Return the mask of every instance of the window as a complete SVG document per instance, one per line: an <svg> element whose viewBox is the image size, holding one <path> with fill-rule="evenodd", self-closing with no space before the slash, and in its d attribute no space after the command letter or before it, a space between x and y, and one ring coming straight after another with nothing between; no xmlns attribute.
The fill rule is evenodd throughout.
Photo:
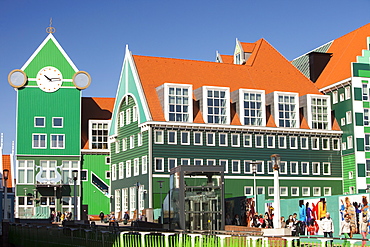
<svg viewBox="0 0 370 247"><path fill-rule="evenodd" d="M144 195L145 191L144 189L144 185L140 185L139 188L139 210L143 210L145 206Z"/></svg>
<svg viewBox="0 0 370 247"><path fill-rule="evenodd" d="M167 132L168 138L168 144L177 144L177 132L175 131L169 131Z"/></svg>
<svg viewBox="0 0 370 247"><path fill-rule="evenodd" d="M164 159L162 158L155 158L155 171L158 172L164 172L164 165L163 163Z"/></svg>
<svg viewBox="0 0 370 247"><path fill-rule="evenodd" d="M257 195L265 194L265 187L261 186L257 186Z"/></svg>
<svg viewBox="0 0 370 247"><path fill-rule="evenodd" d="M290 173L293 174L298 174L298 162L294 161L291 161L290 164Z"/></svg>
<svg viewBox="0 0 370 247"><path fill-rule="evenodd" d="M269 135L267 137L267 148L275 148L275 136Z"/></svg>
<svg viewBox="0 0 370 247"><path fill-rule="evenodd" d="M338 138L332 138L332 142L333 150L337 150L336 151L340 150L340 139Z"/></svg>
<svg viewBox="0 0 370 247"><path fill-rule="evenodd" d="M368 158L366 161L366 177L370 177L370 161Z"/></svg>
<svg viewBox="0 0 370 247"><path fill-rule="evenodd" d="M52 124L53 128L62 128L63 126L63 118L61 117L53 117L52 120Z"/></svg>
<svg viewBox="0 0 370 247"><path fill-rule="evenodd" d="M353 147L353 145L352 136L348 136L347 139L347 147L348 149L352 149Z"/></svg>
<svg viewBox="0 0 370 247"><path fill-rule="evenodd" d="M349 171L348 173L348 177L349 179L353 179L353 171Z"/></svg>
<svg viewBox="0 0 370 247"><path fill-rule="evenodd" d="M300 139L301 145L301 149L308 149L308 137L301 137Z"/></svg>
<svg viewBox="0 0 370 247"><path fill-rule="evenodd" d="M270 196L274 196L274 187L268 187L268 195Z"/></svg>
<svg viewBox="0 0 370 247"><path fill-rule="evenodd" d="M128 188L123 188L122 191L122 210L123 212L127 212L128 210Z"/></svg>
<svg viewBox="0 0 370 247"><path fill-rule="evenodd" d="M244 125L259 126L265 125L264 124L264 100L264 93L260 92L255 92L251 91L249 92L245 91L243 94L244 97L242 102L243 106L243 111L241 115L244 119Z"/></svg>
<svg viewBox="0 0 370 247"><path fill-rule="evenodd" d="M201 166L199 165L203 165L203 159L194 159L194 165Z"/></svg>
<svg viewBox="0 0 370 247"><path fill-rule="evenodd" d="M245 147L252 147L252 135L248 134L244 134L243 137L244 148Z"/></svg>
<svg viewBox="0 0 370 247"><path fill-rule="evenodd" d="M124 126L124 111L121 111L119 114L119 126L122 127Z"/></svg>
<svg viewBox="0 0 370 247"><path fill-rule="evenodd" d="M119 168L118 172L119 170L118 175L119 173L118 177L119 179L123 179L124 177L124 165L122 161L120 164L119 162Z"/></svg>
<svg viewBox="0 0 370 247"><path fill-rule="evenodd" d="M286 146L286 136L278 136L279 149L280 148L284 148L285 150Z"/></svg>
<svg viewBox="0 0 370 247"><path fill-rule="evenodd" d="M249 196L254 194L253 191L253 187L251 186L244 186L244 194L245 196Z"/></svg>
<svg viewBox="0 0 370 247"><path fill-rule="evenodd" d="M113 164L111 167L111 175L112 181L115 181L117 179L116 174L116 164Z"/></svg>
<svg viewBox="0 0 370 247"><path fill-rule="evenodd" d="M310 196L310 188L308 187L302 187L302 196Z"/></svg>
<svg viewBox="0 0 370 247"><path fill-rule="evenodd" d="M89 123L89 148L92 149L108 149L108 130L109 120L90 120Z"/></svg>
<svg viewBox="0 0 370 247"><path fill-rule="evenodd" d="M339 96L340 102L344 101L344 97L345 99L344 94L345 93L341 93Z"/></svg>
<svg viewBox="0 0 370 247"><path fill-rule="evenodd" d="M34 127L45 127L45 117L34 117Z"/></svg>
<svg viewBox="0 0 370 247"><path fill-rule="evenodd" d="M79 161L62 161L62 183L64 184L68 184L72 185L74 183L72 171L74 170L78 170L80 166L79 163ZM116 171L116 167L114 170L115 171ZM117 175L115 174L114 174L115 176ZM113 168L111 169L113 170Z"/></svg>
<svg viewBox="0 0 370 247"><path fill-rule="evenodd" d="M44 148L42 149L46 148L46 134L33 134L32 137L33 141L32 146L32 148Z"/></svg>
<svg viewBox="0 0 370 247"><path fill-rule="evenodd" d="M203 145L202 132L194 132L194 145Z"/></svg>
<svg viewBox="0 0 370 247"><path fill-rule="evenodd" d="M240 160L232 160L232 173L240 173Z"/></svg>
<svg viewBox="0 0 370 247"><path fill-rule="evenodd" d="M346 123L346 118L342 117L344 118L341 118L341 126L344 126Z"/></svg>
<svg viewBox="0 0 370 247"><path fill-rule="evenodd" d="M122 150L125 151L127 150L127 138L123 138L122 141Z"/></svg>
<svg viewBox="0 0 370 247"><path fill-rule="evenodd" d="M365 151L370 151L370 134L365 134Z"/></svg>
<svg viewBox="0 0 370 247"><path fill-rule="evenodd" d="M319 150L319 138L315 137L313 137L311 138L312 146L312 150Z"/></svg>
<svg viewBox="0 0 370 247"><path fill-rule="evenodd" d="M269 174L273 174L274 171L271 160L270 159L267 163L268 171Z"/></svg>
<svg viewBox="0 0 370 247"><path fill-rule="evenodd" d="M116 189L115 192L115 212L120 212L121 210L121 191L120 189Z"/></svg>
<svg viewBox="0 0 370 247"><path fill-rule="evenodd" d="M215 146L215 133L206 133L207 142L207 146Z"/></svg>
<svg viewBox="0 0 370 247"><path fill-rule="evenodd" d="M309 173L309 162L301 162L301 173L304 175L308 175Z"/></svg>
<svg viewBox="0 0 370 247"><path fill-rule="evenodd" d="M106 156L105 159L105 164L108 164L106 165L110 164L110 159L111 161L110 156Z"/></svg>
<svg viewBox="0 0 370 247"><path fill-rule="evenodd" d="M106 179L110 179L111 177L111 172L109 171L105 171L105 177Z"/></svg>
<svg viewBox="0 0 370 247"><path fill-rule="evenodd" d="M139 174L139 158L135 158L134 161L134 176L138 176Z"/></svg>
<svg viewBox="0 0 370 247"><path fill-rule="evenodd" d="M362 86L362 97L364 101L368 101L369 98L369 94L368 83L363 83Z"/></svg>
<svg viewBox="0 0 370 247"><path fill-rule="evenodd" d="M138 134L138 146L142 146L142 132L141 132L139 133Z"/></svg>
<svg viewBox="0 0 370 247"><path fill-rule="evenodd" d="M354 194L355 189L354 186L350 186L352 187L349 187L349 194Z"/></svg>
<svg viewBox="0 0 370 247"><path fill-rule="evenodd" d="M190 86L172 85L168 86L168 99L167 97L168 103L168 121L186 122L190 122L192 121L191 117L192 111L192 96L190 95L192 91L192 87Z"/></svg>
<svg viewBox="0 0 370 247"><path fill-rule="evenodd" d="M186 131L182 131L181 134L181 145L190 145L190 132Z"/></svg>
<svg viewBox="0 0 370 247"><path fill-rule="evenodd" d="M255 162L257 166L257 174L263 174L264 172L264 161L257 161L259 160L255 161Z"/></svg>
<svg viewBox="0 0 370 247"><path fill-rule="evenodd" d="M330 147L329 138L322 138L322 149L325 150L330 150Z"/></svg>
<svg viewBox="0 0 370 247"><path fill-rule="evenodd" d="M351 89L348 85L348 87L345 87L345 99L347 100L351 98Z"/></svg>
<svg viewBox="0 0 370 247"><path fill-rule="evenodd" d="M51 137L51 144L50 148L53 149L64 149L64 135L60 134L52 134Z"/></svg>
<svg viewBox="0 0 370 247"><path fill-rule="evenodd" d="M291 136L290 138L289 136L290 142L290 149L297 149L298 147L298 140L297 136Z"/></svg>
<svg viewBox="0 0 370 247"><path fill-rule="evenodd" d="M326 175L331 175L331 164L328 162L323 162L323 174Z"/></svg>
<svg viewBox="0 0 370 247"><path fill-rule="evenodd" d="M311 110L312 124L311 128L314 129L320 129L325 130L329 129L330 123L330 115L329 117L330 109L329 102L327 98L313 97L311 97Z"/></svg>
<svg viewBox="0 0 370 247"><path fill-rule="evenodd" d="M313 187L313 196L321 196L321 188L319 187Z"/></svg>
<svg viewBox="0 0 370 247"><path fill-rule="evenodd" d="M216 164L216 160L214 159L207 159L207 165L210 166L214 166Z"/></svg>
<svg viewBox="0 0 370 247"><path fill-rule="evenodd" d="M220 133L219 136L219 146L227 146L228 142L227 144L228 141L227 140L227 134L225 133Z"/></svg>
<svg viewBox="0 0 370 247"><path fill-rule="evenodd" d="M229 112L228 105L230 100L229 99L229 91L224 89L207 89L206 104L207 110L205 115L207 116L207 123L224 124L228 124L229 122Z"/></svg>
<svg viewBox="0 0 370 247"><path fill-rule="evenodd" d="M364 126L369 126L370 124L369 125L370 115L369 110L370 110L369 108L364 108Z"/></svg>
<svg viewBox="0 0 370 247"><path fill-rule="evenodd" d="M132 212L136 210L137 205L136 204L136 199L137 195L136 194L137 190L136 186L134 187L130 187L130 211L132 211Z"/></svg>
<svg viewBox="0 0 370 247"><path fill-rule="evenodd" d="M146 174L147 172L147 156L142 156L142 174Z"/></svg>
<svg viewBox="0 0 370 247"><path fill-rule="evenodd" d="M320 175L320 163L318 162L312 162L312 174L315 175Z"/></svg>
<svg viewBox="0 0 370 247"><path fill-rule="evenodd" d="M288 188L286 187L280 187L280 195L283 196L288 196Z"/></svg>
<svg viewBox="0 0 370 247"><path fill-rule="evenodd" d="M127 125L131 123L131 109L126 109L126 123Z"/></svg>
<svg viewBox="0 0 370 247"><path fill-rule="evenodd" d="M18 160L18 168L17 170L18 174L17 179L17 183L22 184L34 184L34 161L32 160Z"/></svg>
<svg viewBox="0 0 370 247"><path fill-rule="evenodd" d="M219 160L219 164L220 166L224 166L225 167L224 172L227 173L228 173L228 160Z"/></svg>
<svg viewBox="0 0 370 247"><path fill-rule="evenodd" d="M299 196L299 187L291 187L291 196Z"/></svg>
<svg viewBox="0 0 370 247"><path fill-rule="evenodd" d="M277 117L278 123L278 127L288 127L293 128L297 127L297 118L298 120L297 111L297 102L296 95L289 94L285 94L283 95L279 94L278 97L278 113Z"/></svg>
<svg viewBox="0 0 370 247"><path fill-rule="evenodd" d="M190 165L190 159L186 158L182 159L181 160L181 165Z"/></svg>
<svg viewBox="0 0 370 247"><path fill-rule="evenodd" d="M164 143L163 136L163 130L155 130L154 136L155 134L155 141L154 139L155 144L162 144Z"/></svg>
<svg viewBox="0 0 370 247"><path fill-rule="evenodd" d="M338 91L333 91L332 96L332 100L333 104L339 103L338 102Z"/></svg>
<svg viewBox="0 0 370 247"><path fill-rule="evenodd" d="M137 106L133 106L133 112L132 116L133 118L133 122L136 122L138 119L138 115Z"/></svg>
<svg viewBox="0 0 370 247"><path fill-rule="evenodd" d="M352 116L351 111L347 111L346 114L346 122L347 124L351 124L352 122Z"/></svg>
<svg viewBox="0 0 370 247"><path fill-rule="evenodd" d="M342 150L346 150L346 142L342 142Z"/></svg>
<svg viewBox="0 0 370 247"><path fill-rule="evenodd" d="M324 187L324 196L331 196L332 195L331 191L331 187Z"/></svg>
<svg viewBox="0 0 370 247"><path fill-rule="evenodd" d="M131 135L133 136L130 136L130 149L133 149L135 146L135 135Z"/></svg>
<svg viewBox="0 0 370 247"><path fill-rule="evenodd" d="M120 140L116 140L115 145L115 149L116 153L119 153L120 151Z"/></svg>
<svg viewBox="0 0 370 247"><path fill-rule="evenodd" d="M280 164L280 174L287 174L287 162L285 161L281 161Z"/></svg>
<svg viewBox="0 0 370 247"><path fill-rule="evenodd" d="M126 178L132 177L131 176L131 160L127 160L126 163Z"/></svg>
<svg viewBox="0 0 370 247"><path fill-rule="evenodd" d="M255 146L258 148L263 148L264 145L263 140L263 135L255 135Z"/></svg>
<svg viewBox="0 0 370 247"><path fill-rule="evenodd" d="M240 135L238 134L231 134L231 138L232 144L231 142L232 147L240 147Z"/></svg>
<svg viewBox="0 0 370 247"><path fill-rule="evenodd" d="M244 160L244 173L250 174L254 171L252 171L252 167L251 162L253 161L248 160Z"/></svg>
<svg viewBox="0 0 370 247"><path fill-rule="evenodd" d="M175 158L169 158L168 161L168 171L169 171L173 168L177 166L177 159Z"/></svg>

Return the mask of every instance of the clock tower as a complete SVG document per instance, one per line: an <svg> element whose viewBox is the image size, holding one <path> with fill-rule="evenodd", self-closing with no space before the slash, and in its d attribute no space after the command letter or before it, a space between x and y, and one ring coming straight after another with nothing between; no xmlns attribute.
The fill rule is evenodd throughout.
<svg viewBox="0 0 370 247"><path fill-rule="evenodd" d="M74 186L74 175L80 178L81 162L81 90L89 86L91 79L88 73L78 70L72 61L52 34L56 29L48 28L48 35L38 48L21 68L11 71L8 78L10 84L17 92L16 153L17 176L16 195L16 217L25 218L38 216L42 217L49 216L52 211L60 211L77 212L77 217L80 218L80 183L79 178Z"/></svg>

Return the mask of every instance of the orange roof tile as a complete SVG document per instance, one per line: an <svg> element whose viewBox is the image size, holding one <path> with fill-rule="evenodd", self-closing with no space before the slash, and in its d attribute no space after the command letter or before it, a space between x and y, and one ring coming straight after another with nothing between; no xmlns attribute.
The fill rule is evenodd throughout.
<svg viewBox="0 0 370 247"><path fill-rule="evenodd" d="M362 50L368 49L367 39L370 35L370 23L369 23L339 38L334 40L334 41L327 52L329 53L333 53L332 57L322 73L316 82L317 88L323 88L332 84L343 80L351 77L351 62L356 62L356 56L362 56Z"/></svg>
<svg viewBox="0 0 370 247"><path fill-rule="evenodd" d="M107 120L111 119L113 109L115 100L115 98L108 98L88 97L82 97L82 111L81 134L81 145L83 149L89 149L88 134L88 130L89 120Z"/></svg>
<svg viewBox="0 0 370 247"><path fill-rule="evenodd" d="M10 155L2 155L3 169L7 169L9 170L9 174L8 181L12 181L13 178L12 177L11 173L12 169L11 164L11 160ZM12 184L13 184L12 182L8 182L7 184L7 188L12 188Z"/></svg>
<svg viewBox="0 0 370 247"><path fill-rule="evenodd" d="M240 42L240 43L242 47L244 52L248 53L252 53L256 45L255 43L250 43Z"/></svg>
<svg viewBox="0 0 370 247"><path fill-rule="evenodd" d="M156 90L156 88L166 82L193 84L193 90L203 86L215 86L230 87L230 91L232 92L240 88L257 89L261 89L265 90L267 94L275 91L296 92L300 94L300 96L308 94L321 94L312 82L300 73L293 65L265 40L263 39L257 41L253 53L248 61L247 65L239 65L200 61L145 56L133 55L134 59L142 85L144 93L147 99L150 111L154 121L165 121L163 111L157 94L153 94ZM252 57L253 62L249 63Z"/></svg>
<svg viewBox="0 0 370 247"><path fill-rule="evenodd" d="M233 64L234 60L234 59L233 55L220 55L223 63L229 64Z"/></svg>

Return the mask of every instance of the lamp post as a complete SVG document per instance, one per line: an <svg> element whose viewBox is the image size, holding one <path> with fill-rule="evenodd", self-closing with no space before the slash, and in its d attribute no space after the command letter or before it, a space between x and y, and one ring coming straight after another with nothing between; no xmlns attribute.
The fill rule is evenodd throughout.
<svg viewBox="0 0 370 247"><path fill-rule="evenodd" d="M140 206L139 201L140 197L139 195L139 191L140 183L138 182L134 185L136 185L137 191L137 215L136 220L139 220L139 204Z"/></svg>
<svg viewBox="0 0 370 247"><path fill-rule="evenodd" d="M280 155L276 154L272 154L274 155L271 155L271 160L274 172L274 211L273 224L275 229L281 228L280 215L280 194L279 177L280 159Z"/></svg>
<svg viewBox="0 0 370 247"><path fill-rule="evenodd" d="M72 173L73 178L74 182L74 220L77 220L77 205L78 207L77 202L77 184L76 186L78 175L78 170L73 170Z"/></svg>
<svg viewBox="0 0 370 247"><path fill-rule="evenodd" d="M258 212L257 197L256 179L257 165L260 163L252 162L251 165L252 165L252 169L254 181L254 187L253 185L254 191L253 190L254 195L255 207L255 212Z"/></svg>
<svg viewBox="0 0 370 247"><path fill-rule="evenodd" d="M4 218L3 218L6 222L8 219L8 213L7 211L8 209L7 200L8 202L7 197L7 181L9 177L9 171L8 169L4 169L3 171L4 187Z"/></svg>
<svg viewBox="0 0 370 247"><path fill-rule="evenodd" d="M160 191L160 197L161 213L161 222L159 223L163 224L163 206L162 199L163 201L162 196L162 189L164 181L156 181L159 183Z"/></svg>

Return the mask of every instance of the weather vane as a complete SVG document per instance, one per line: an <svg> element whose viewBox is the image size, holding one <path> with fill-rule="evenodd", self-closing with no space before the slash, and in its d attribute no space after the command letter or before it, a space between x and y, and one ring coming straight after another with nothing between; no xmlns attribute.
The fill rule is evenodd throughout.
<svg viewBox="0 0 370 247"><path fill-rule="evenodd" d="M46 32L49 33L55 33L56 29L53 27L52 26L52 18L50 18L50 23L49 27L46 28Z"/></svg>

